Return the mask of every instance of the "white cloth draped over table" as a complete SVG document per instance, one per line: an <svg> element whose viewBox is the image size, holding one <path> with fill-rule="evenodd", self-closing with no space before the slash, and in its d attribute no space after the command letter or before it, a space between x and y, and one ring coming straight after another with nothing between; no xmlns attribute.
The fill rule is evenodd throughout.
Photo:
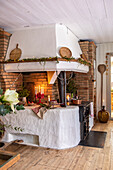
<svg viewBox="0 0 113 170"><path fill-rule="evenodd" d="M79 113L79 107L77 106L69 106L65 108L60 108L50 109L46 112L43 119L39 119L31 109L28 109L17 111L17 114L11 113L13 114L8 114L5 116L0 118L7 124L11 124L14 127L20 127L24 129L23 132L15 131L14 129L8 128L7 129L7 133L15 134L18 133L27 134L38 135L39 137L39 142L40 146L45 147L51 148L60 149L70 148L76 146L80 141L80 132Z"/></svg>

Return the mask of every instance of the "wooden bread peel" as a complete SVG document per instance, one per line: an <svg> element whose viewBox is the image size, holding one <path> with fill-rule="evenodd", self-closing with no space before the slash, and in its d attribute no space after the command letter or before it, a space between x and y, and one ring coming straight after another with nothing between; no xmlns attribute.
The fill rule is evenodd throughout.
<svg viewBox="0 0 113 170"><path fill-rule="evenodd" d="M20 48L18 48L18 44L16 44L16 48L11 51L10 54L9 58L12 60L18 60L21 56L22 52Z"/></svg>

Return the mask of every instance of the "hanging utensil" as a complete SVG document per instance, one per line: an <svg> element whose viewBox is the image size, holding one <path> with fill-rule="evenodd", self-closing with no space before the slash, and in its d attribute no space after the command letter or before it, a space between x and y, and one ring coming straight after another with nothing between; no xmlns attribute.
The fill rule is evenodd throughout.
<svg viewBox="0 0 113 170"><path fill-rule="evenodd" d="M106 66L104 64L100 64L99 66L98 64L98 71L100 72L101 76L101 107L102 109L103 101L103 74L106 70Z"/></svg>
<svg viewBox="0 0 113 170"><path fill-rule="evenodd" d="M16 48L11 51L9 56L11 60L17 60L21 57L22 51L19 47L18 49L18 44L16 44Z"/></svg>
<svg viewBox="0 0 113 170"><path fill-rule="evenodd" d="M98 118L101 123L107 123L107 122L109 118L109 112L105 110L105 106L103 106L103 75L106 70L106 66L104 64L100 64L99 66L98 64L98 71L100 72L101 76L101 109L98 113Z"/></svg>

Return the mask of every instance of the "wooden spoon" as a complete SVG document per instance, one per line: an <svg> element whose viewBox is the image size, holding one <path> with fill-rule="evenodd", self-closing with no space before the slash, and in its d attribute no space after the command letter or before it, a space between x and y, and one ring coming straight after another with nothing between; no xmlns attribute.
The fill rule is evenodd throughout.
<svg viewBox="0 0 113 170"><path fill-rule="evenodd" d="M100 72L101 76L101 107L102 109L103 101L103 74L106 70L106 66L104 64L100 64L99 66L98 64L98 71Z"/></svg>

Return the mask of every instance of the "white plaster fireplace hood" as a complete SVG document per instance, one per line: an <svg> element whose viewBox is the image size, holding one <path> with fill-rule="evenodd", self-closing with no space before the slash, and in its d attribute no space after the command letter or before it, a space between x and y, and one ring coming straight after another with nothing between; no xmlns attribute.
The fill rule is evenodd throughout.
<svg viewBox="0 0 113 170"><path fill-rule="evenodd" d="M51 25L46 25L35 28L28 28L21 30L17 30L13 32L11 37L10 40L8 49L6 57L6 61L7 59L8 61L10 52L15 48L17 43L19 44L19 48L22 50L22 54L20 59L34 58L51 57L57 57L55 56L61 57L59 54L59 49L62 47L67 47L72 51L72 55L75 59L80 57L80 54L82 54L82 52L78 43L78 39L65 25L57 24L53 24ZM45 67L43 63L42 62L42 66L39 62L24 63L6 64L5 65L5 70L8 72L23 72L42 71L56 71L54 70L63 71L72 71L85 72L85 74L88 70L88 66L85 66L75 62L60 61L59 63L58 63L54 61L50 62L46 62Z"/></svg>
<svg viewBox="0 0 113 170"><path fill-rule="evenodd" d="M59 61L59 63L58 63L55 61L47 61L45 64L43 61L41 65L39 62L35 62L19 63L11 63L5 64L5 71L8 72L29 72L44 71L71 71L80 72L87 73L89 71L88 66L86 66L82 64L75 62Z"/></svg>
<svg viewBox="0 0 113 170"><path fill-rule="evenodd" d="M35 28L26 28L22 30L17 30L12 32L12 36L11 36L7 53L6 58L7 61L9 58L10 52L15 48L17 43L19 44L19 48L22 50L22 54L20 60L30 58L40 58L45 57L43 58L52 57L57 57L55 56L61 57L59 54L59 49L62 47L67 47L71 50L72 54L72 55L75 59L79 58L82 53L78 42L79 40L65 25L57 24L54 24L50 25L46 25ZM44 66L43 61L41 64L38 62L17 63L8 63L4 65L4 68L6 72L27 72L46 71L71 71L87 73L89 71L89 67L82 64L75 62L61 61L60 60L58 64L56 61L47 61Z"/></svg>

